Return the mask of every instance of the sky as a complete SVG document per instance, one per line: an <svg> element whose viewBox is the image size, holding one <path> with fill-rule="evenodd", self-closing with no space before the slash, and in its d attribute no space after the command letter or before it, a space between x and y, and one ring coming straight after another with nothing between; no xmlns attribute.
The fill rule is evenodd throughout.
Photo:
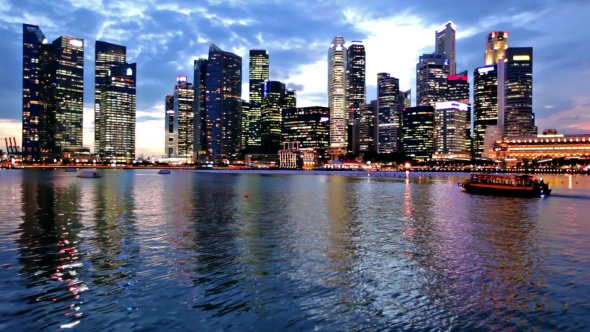
<svg viewBox="0 0 590 332"><path fill-rule="evenodd" d="M415 91L415 68L419 55L434 52L435 29L450 20L457 25L456 58L458 71L468 70L471 81L475 67L483 66L486 35L493 30L508 31L508 46L534 47L533 84L533 106L539 129L555 128L562 133L590 133L590 85L586 82L590 76L590 38L586 37L590 7L589 0L496 0L491 7L487 1L389 0L301 0L297 1L225 0L136 0L132 1L112 0L0 0L0 74L0 143L7 137L15 137L21 143L22 87L22 23L38 24L50 42L61 36L83 38L85 44L84 146L93 147L94 42L100 40L127 46L128 62L136 62L138 67L136 154L162 156L164 149L164 96L173 91L177 75L187 75L192 83L192 65L194 58L206 58L210 42L243 58L242 97L248 100L248 49L268 49L270 56L270 79L280 81L297 90L297 106L327 106L327 54L330 43L337 34L343 36L346 42L362 40L366 48L367 102L376 98L377 72L387 72L400 79L400 89Z"/></svg>

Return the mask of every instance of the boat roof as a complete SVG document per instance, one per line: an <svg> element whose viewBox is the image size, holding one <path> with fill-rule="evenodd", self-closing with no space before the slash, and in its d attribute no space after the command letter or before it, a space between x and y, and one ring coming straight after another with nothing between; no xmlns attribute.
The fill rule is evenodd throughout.
<svg viewBox="0 0 590 332"><path fill-rule="evenodd" d="M495 177L502 178L528 178L533 179L535 175L527 174L503 174L491 173L493 174L487 173L473 173L472 172L471 177L482 177L497 178Z"/></svg>

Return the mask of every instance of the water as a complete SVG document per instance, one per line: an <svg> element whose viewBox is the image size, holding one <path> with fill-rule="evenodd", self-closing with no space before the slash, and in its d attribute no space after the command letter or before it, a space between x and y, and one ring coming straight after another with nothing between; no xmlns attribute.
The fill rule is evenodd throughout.
<svg viewBox="0 0 590 332"><path fill-rule="evenodd" d="M0 170L0 297L4 302L0 311L0 331L54 330L64 326L81 331L152 331L156 330L241 331L315 330L324 331L538 330L582 331L590 328L590 235L590 178L586 176L544 176L556 194L540 200L469 195L456 186L465 174L412 173L408 179L404 173L345 173L313 173L271 174L176 171L169 175L157 175L155 170L101 170L102 179L80 179L64 171Z"/></svg>

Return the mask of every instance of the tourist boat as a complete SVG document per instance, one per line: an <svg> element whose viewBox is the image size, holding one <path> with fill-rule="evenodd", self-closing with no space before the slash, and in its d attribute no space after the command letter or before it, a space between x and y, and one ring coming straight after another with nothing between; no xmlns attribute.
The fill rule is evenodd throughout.
<svg viewBox="0 0 590 332"><path fill-rule="evenodd" d="M538 197L550 195L551 191L548 184L544 182L542 178L539 181L530 175L506 175L484 174L471 174L470 179L462 183L457 184L464 188L466 192L496 194L510 196L533 197Z"/></svg>
<svg viewBox="0 0 590 332"><path fill-rule="evenodd" d="M76 168L68 168L64 170L66 171L64 172L77 172Z"/></svg>
<svg viewBox="0 0 590 332"><path fill-rule="evenodd" d="M81 178L100 178L101 176L98 172L91 170L82 170L78 176L76 177Z"/></svg>
<svg viewBox="0 0 590 332"><path fill-rule="evenodd" d="M157 173L160 174L169 174L171 173L170 170L162 169Z"/></svg>

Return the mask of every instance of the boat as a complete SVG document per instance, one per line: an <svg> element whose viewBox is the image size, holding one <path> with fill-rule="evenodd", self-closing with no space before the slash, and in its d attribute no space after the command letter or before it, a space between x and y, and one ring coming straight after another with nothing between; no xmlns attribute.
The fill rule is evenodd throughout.
<svg viewBox="0 0 590 332"><path fill-rule="evenodd" d="M159 170L158 174L171 174L171 171L170 170L162 169L160 170Z"/></svg>
<svg viewBox="0 0 590 332"><path fill-rule="evenodd" d="M458 183L459 186L464 188L466 192L503 195L507 196L530 197L538 197L550 195L552 189L549 188L549 184L544 182L541 177L539 181L531 175L511 175L481 174L473 173L467 181Z"/></svg>
<svg viewBox="0 0 590 332"><path fill-rule="evenodd" d="M82 170L79 175L76 176L79 178L100 178L101 176L98 172L91 170Z"/></svg>
<svg viewBox="0 0 590 332"><path fill-rule="evenodd" d="M77 172L76 168L68 168L64 170L66 171L64 172Z"/></svg>

